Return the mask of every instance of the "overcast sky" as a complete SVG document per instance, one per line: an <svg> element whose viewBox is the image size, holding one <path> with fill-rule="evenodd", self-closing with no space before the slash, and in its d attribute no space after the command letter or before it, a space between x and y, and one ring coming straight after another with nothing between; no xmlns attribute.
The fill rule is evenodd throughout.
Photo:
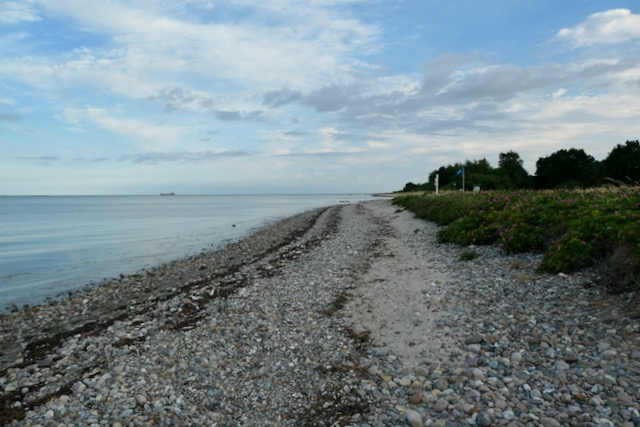
<svg viewBox="0 0 640 427"><path fill-rule="evenodd" d="M257 193L374 192L401 189L406 182L423 182L438 166L484 158L497 167L499 152L517 151L533 175L537 159L563 148L581 148L601 161L615 145L640 138L640 6L637 0L174 0L24 0L0 1L0 194L153 194L169 191L192 194Z"/></svg>

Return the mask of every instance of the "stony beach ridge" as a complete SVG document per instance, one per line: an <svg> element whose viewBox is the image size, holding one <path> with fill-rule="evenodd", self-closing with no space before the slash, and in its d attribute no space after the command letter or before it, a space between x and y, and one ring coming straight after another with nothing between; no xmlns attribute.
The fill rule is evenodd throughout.
<svg viewBox="0 0 640 427"><path fill-rule="evenodd" d="M437 227L396 209L387 199L317 209L283 220L225 248L175 262L82 291L50 303L0 316L0 424L28 426L188 426L446 426L450 425L507 426L640 426L640 316L635 295L606 295L594 270L572 275L541 275L534 272L540 257L531 254L508 256L493 247L464 248L436 243ZM465 262L460 255L471 250L476 257Z"/></svg>

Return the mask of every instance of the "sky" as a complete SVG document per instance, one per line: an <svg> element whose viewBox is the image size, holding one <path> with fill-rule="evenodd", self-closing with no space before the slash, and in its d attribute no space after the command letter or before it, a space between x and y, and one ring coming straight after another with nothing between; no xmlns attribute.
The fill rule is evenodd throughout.
<svg viewBox="0 0 640 427"><path fill-rule="evenodd" d="M0 195L154 194L172 191L181 194L360 193L401 190L407 182L425 183L430 172L441 166L485 158L496 168L500 153L516 151L532 175L537 160L561 149L579 148L601 161L617 143L640 139L640 3L636 0L304 0L0 0Z"/></svg>

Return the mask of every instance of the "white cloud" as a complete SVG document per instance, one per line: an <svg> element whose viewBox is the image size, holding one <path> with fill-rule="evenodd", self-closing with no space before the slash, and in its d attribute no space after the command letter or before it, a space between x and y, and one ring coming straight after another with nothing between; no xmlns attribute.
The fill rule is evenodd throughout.
<svg viewBox="0 0 640 427"><path fill-rule="evenodd" d="M78 128L85 128L95 126L99 128L124 137L136 142L139 148L153 151L169 149L180 145L186 132L185 129L162 125L139 119L124 119L113 117L105 110L96 108L86 108L81 110L77 109L67 109L65 112L65 117L69 123Z"/></svg>
<svg viewBox="0 0 640 427"><path fill-rule="evenodd" d="M0 23L11 24L21 22L37 22L43 20L37 13L32 5L32 1L20 2L7 1L0 4Z"/></svg>
<svg viewBox="0 0 640 427"><path fill-rule="evenodd" d="M267 12L279 25L266 25L259 20L230 23L215 22L215 13L210 20L202 18L196 20L172 15L155 2L129 2L121 1L90 3L78 0L43 1L50 13L73 19L85 30L113 41L99 50L94 49L79 62L67 63L63 67L72 71L90 70L97 79L121 83L126 75L133 81L125 86L131 89L137 82L147 86L153 81L158 86L165 86L172 82L195 78L210 82L214 79L225 79L225 85L214 85L215 90L222 90L232 82L232 87L275 88L285 87L310 88L321 82L352 80L354 72L367 69L368 65L354 58L373 43L377 34L375 28L352 19L344 18L319 7L301 2L290 3L276 10L273 2L236 2L231 5L257 8Z"/></svg>
<svg viewBox="0 0 640 427"><path fill-rule="evenodd" d="M563 88L560 88L552 94L552 99L558 99L562 97L567 94L567 90Z"/></svg>
<svg viewBox="0 0 640 427"><path fill-rule="evenodd" d="M638 38L640 38L640 15L634 14L629 9L614 9L603 12L597 13L591 15L583 22L573 27L561 29L556 36L561 39L567 40L577 46L584 46L596 44L610 44L619 43Z"/></svg>

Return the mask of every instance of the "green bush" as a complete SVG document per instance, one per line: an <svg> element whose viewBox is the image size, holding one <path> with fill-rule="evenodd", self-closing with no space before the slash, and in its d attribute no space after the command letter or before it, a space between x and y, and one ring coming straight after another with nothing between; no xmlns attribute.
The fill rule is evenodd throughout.
<svg viewBox="0 0 640 427"><path fill-rule="evenodd" d="M569 273L600 262L621 246L635 248L635 255L640 261L640 187L610 187L587 190L503 191L492 191L476 193L446 192L436 195L432 193L419 196L405 196L394 199L394 203L413 212L419 217L443 226L438 233L439 241L469 245L496 244L507 253L530 252L539 252L544 254L539 270L553 273L562 272ZM638 277L639 272L633 272L633 278Z"/></svg>

